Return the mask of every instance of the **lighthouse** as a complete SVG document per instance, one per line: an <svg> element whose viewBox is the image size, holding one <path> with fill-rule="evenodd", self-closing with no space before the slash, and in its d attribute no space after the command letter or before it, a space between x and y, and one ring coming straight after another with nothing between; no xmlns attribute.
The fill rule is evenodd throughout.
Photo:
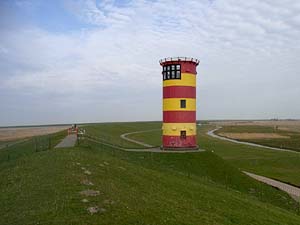
<svg viewBox="0 0 300 225"><path fill-rule="evenodd" d="M163 115L162 138L162 149L194 149L198 147L196 138L197 134L196 123L196 74L197 76L196 68L199 63L199 59L184 57L177 57L173 58L165 58L159 61L162 68L163 92Z"/></svg>

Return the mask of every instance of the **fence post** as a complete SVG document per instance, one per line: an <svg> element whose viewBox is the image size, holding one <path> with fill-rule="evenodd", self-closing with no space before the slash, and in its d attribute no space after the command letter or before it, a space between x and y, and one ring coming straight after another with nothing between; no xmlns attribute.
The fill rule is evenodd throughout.
<svg viewBox="0 0 300 225"><path fill-rule="evenodd" d="M51 147L51 137L52 136L48 135L48 148L50 151Z"/></svg>
<svg viewBox="0 0 300 225"><path fill-rule="evenodd" d="M36 153L37 151L37 141L35 136L34 140L35 148Z"/></svg>

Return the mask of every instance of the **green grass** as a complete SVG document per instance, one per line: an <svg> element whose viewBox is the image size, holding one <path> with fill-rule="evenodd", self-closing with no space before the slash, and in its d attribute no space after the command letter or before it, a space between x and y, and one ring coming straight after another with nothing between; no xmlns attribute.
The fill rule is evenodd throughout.
<svg viewBox="0 0 300 225"><path fill-rule="evenodd" d="M149 144L153 146L161 146L162 144L162 137L161 139L162 131L160 130L151 130L153 131L138 133L134 133L127 136L128 137L135 140L140 140L144 142L145 143Z"/></svg>
<svg viewBox="0 0 300 225"><path fill-rule="evenodd" d="M0 209L1 213L0 224L204 224L259 224L263 225L286 224L300 224L299 205L285 193L256 181L241 173L235 166L210 151L197 153L177 154L134 152L119 151L113 148L91 142L86 140L77 147L36 152L29 147L30 141L23 145L14 146L15 157L5 161L6 154L0 154ZM161 124L131 123L124 126L124 132L129 132L146 127L152 129ZM100 195L93 197L80 196L79 192L87 189L100 190ZM90 215L86 208L91 206L96 206L106 209L104 213ZM113 132L111 139L118 138L121 131L116 128L112 128ZM88 179L95 184L88 187L80 183L84 179ZM93 133L103 128L103 123L94 127ZM90 171L92 175L85 175L82 167ZM57 134L55 142L62 138L64 134ZM80 200L86 198L90 201L86 204ZM105 126L107 132L110 126ZM28 154L21 154L24 150ZM154 139L155 135L150 137Z"/></svg>
<svg viewBox="0 0 300 225"><path fill-rule="evenodd" d="M225 132L232 133L273 133L281 135L291 137L289 138L281 138L251 139L247 140L247 142L251 142L254 143L268 146L272 147L285 148L297 151L300 151L300 133L298 132L287 131L278 129L274 129L273 127L257 126L252 125L254 126L225 126L216 132L217 134L222 133L227 133ZM239 140L242 141L246 141L244 140Z"/></svg>
<svg viewBox="0 0 300 225"><path fill-rule="evenodd" d="M15 162L15 160L21 157L28 156L30 156L38 150L40 148L36 149L36 144L39 148L39 145L43 144L43 145L47 144L48 146L49 137L50 139L50 145L53 147L59 143L67 134L67 132L65 131L61 131L59 132L54 134L41 136L42 137L34 137L27 140L24 140L24 142L19 142L11 146L4 148L0 150L0 163L8 161ZM43 143L46 142L48 143Z"/></svg>
<svg viewBox="0 0 300 225"><path fill-rule="evenodd" d="M272 127L264 126L246 125L248 126L241 125L237 125L239 126L225 126L223 127L215 133L225 132L240 133L276 133L276 130Z"/></svg>
<svg viewBox="0 0 300 225"><path fill-rule="evenodd" d="M0 149L1 149L13 144L13 143L17 141L0 141Z"/></svg>
<svg viewBox="0 0 300 225"><path fill-rule="evenodd" d="M276 179L298 186L300 186L300 154L296 152L285 152L273 150L233 143L226 141L221 140L207 136L206 133L209 130L214 128L211 126L202 126L198 131L198 139L200 146L206 149L212 150L224 159L228 161L233 165L243 170Z"/></svg>
<svg viewBox="0 0 300 225"><path fill-rule="evenodd" d="M215 127L210 125L205 125L198 127L198 143L201 148L211 151L212 150L221 157L229 162L234 166L242 170L265 176L298 186L300 186L300 153L283 152L256 147L233 143L210 137L206 133ZM161 142L161 133L158 131L153 131L149 137L144 133L146 135L130 135L129 137L133 137L137 140L150 144L155 144Z"/></svg>
<svg viewBox="0 0 300 225"><path fill-rule="evenodd" d="M141 131L153 129L160 129L161 127L161 123L159 122L135 122L133 123L103 123L84 126L83 126L87 133L90 135L94 136L114 145L123 147L128 148L141 148L141 145L136 144L125 140L120 137L121 134L138 131Z"/></svg>
<svg viewBox="0 0 300 225"><path fill-rule="evenodd" d="M180 155L121 152L90 143L91 148L81 147L40 152L33 154L29 157L19 158L16 167L1 169L0 198L2 203L0 207L2 214L0 224L142 224L275 224L298 224L300 220L294 209L294 202L285 194L265 185L261 185L241 174L210 152L194 154ZM80 202L84 197L78 193L88 188L79 182L87 177L95 184L91 188L102 193L97 197L85 197L91 202L87 203ZM248 188L252 187L257 193L261 192L261 198L242 191L230 187L232 182ZM96 205L107 210L102 214L89 215L86 210L87 207ZM233 176L224 186L225 179L223 170ZM83 174L82 166L93 173L88 176ZM185 160L190 167L184 167L181 160ZM215 167L208 168L212 163ZM152 154L153 160L149 160Z"/></svg>
<svg viewBox="0 0 300 225"><path fill-rule="evenodd" d="M14 142L12 141L0 141L0 146L8 144Z"/></svg>

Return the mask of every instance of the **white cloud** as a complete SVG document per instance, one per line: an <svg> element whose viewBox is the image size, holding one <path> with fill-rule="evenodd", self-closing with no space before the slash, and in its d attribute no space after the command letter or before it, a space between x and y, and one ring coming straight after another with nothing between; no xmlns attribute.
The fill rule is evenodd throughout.
<svg viewBox="0 0 300 225"><path fill-rule="evenodd" d="M80 20L95 27L76 32L61 34L48 32L39 28L26 29L15 31L3 31L1 36L0 58L4 58L11 66L1 77L0 89L17 91L28 90L41 96L56 96L55 101L65 102L58 107L68 107L67 99L76 98L80 112L80 105L89 101L90 105L105 102L110 109L125 108L128 101L136 101L140 98L145 100L139 104L145 109L137 119L160 119L161 76L158 62L160 58L171 56L191 56L200 58L199 75L199 118L251 117L251 113L262 118L266 109L274 110L274 106L283 98L289 98L294 102L298 100L294 95L300 92L297 88L300 83L298 76L300 68L299 58L300 54L300 36L299 3L295 1L260 1L256 0L250 1L227 0L211 1L202 0L176 1L171 0L159 1L133 0L120 6L114 1L79 1L67 1L66 8ZM101 121L101 114L105 119L118 120L117 115L98 111L97 113L89 112L89 118ZM300 108L295 108L295 103L291 103L285 112L277 116L288 116L290 110L297 111L300 118ZM132 119L129 110L125 110L122 118ZM235 99L239 104L229 104L230 99ZM270 95L261 95L260 92L273 93ZM275 110L269 115L276 116ZM217 112L214 103L219 106ZM264 100L267 104L259 104ZM243 115L245 107L248 111Z"/></svg>

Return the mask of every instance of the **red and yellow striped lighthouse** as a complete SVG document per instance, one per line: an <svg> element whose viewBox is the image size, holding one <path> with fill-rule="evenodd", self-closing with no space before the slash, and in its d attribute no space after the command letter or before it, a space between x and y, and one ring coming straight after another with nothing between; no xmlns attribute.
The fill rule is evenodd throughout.
<svg viewBox="0 0 300 225"><path fill-rule="evenodd" d="M163 79L163 134L162 141L164 150L169 148L173 149L182 148L187 149L192 148L197 148L196 135L196 68L200 61L194 58L180 57L174 58L166 58L159 61L163 69L162 73Z"/></svg>

